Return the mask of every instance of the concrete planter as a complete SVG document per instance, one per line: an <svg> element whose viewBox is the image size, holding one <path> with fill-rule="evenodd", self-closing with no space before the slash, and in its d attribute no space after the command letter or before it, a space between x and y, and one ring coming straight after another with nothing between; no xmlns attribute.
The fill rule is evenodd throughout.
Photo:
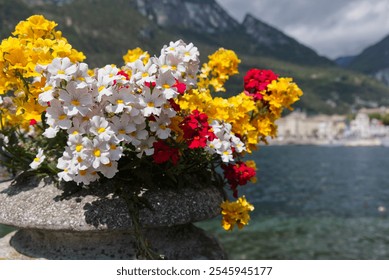
<svg viewBox="0 0 389 280"><path fill-rule="evenodd" d="M0 224L10 225L20 229L0 239L0 258L11 259L27 259L32 258L55 259L135 259L135 247L134 230L126 203L120 198L112 195L112 182L107 183L98 188L91 190L84 189L75 191L69 187L60 189L51 184L34 178L25 183L5 182L0 184ZM144 208L140 210L139 218L143 233L150 243L150 247L160 254L165 255L167 259L225 259L226 255L215 239L209 236L202 230L196 227L191 223L208 219L217 216L220 212L219 206L223 198L223 193L215 188L197 186L193 188L175 189L161 189L149 190L143 195L150 204L152 209Z"/></svg>

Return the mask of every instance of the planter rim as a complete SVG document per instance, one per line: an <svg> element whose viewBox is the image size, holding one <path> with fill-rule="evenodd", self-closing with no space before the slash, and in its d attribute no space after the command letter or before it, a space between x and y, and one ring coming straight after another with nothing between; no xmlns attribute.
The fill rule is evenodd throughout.
<svg viewBox="0 0 389 280"><path fill-rule="evenodd" d="M0 223L20 228L69 231L132 230L131 220L124 200L108 192L110 181L101 188L87 189L83 188L75 193L67 195L69 189L60 189L51 184L33 177L25 183L15 183L15 181L8 181L0 183ZM145 208L140 210L139 216L142 227L148 228L187 224L212 218L220 214L220 204L223 199L223 191L213 187L199 187L191 188L187 187L180 189L155 189L146 191L143 195L153 209Z"/></svg>

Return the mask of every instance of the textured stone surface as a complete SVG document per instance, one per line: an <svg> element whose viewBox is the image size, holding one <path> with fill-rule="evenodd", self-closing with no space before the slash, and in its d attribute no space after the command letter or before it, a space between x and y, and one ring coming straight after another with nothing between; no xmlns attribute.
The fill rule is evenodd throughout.
<svg viewBox="0 0 389 280"><path fill-rule="evenodd" d="M132 233L119 231L111 232L104 231L100 232L71 232L39 230L19 230L8 235L0 240L0 259L71 259L75 260L90 259L136 259L135 251L136 245ZM144 234L154 252L164 255L166 259L226 259L226 255L216 240L208 235L202 230L192 225L184 225L179 226L145 230Z"/></svg>
<svg viewBox="0 0 389 280"><path fill-rule="evenodd" d="M60 189L33 178L22 184L15 184L8 181L0 184L0 224L4 224L22 228L73 231L130 230L132 229L131 222L125 202L121 198L112 196L109 185L91 190L83 189L76 191L69 189ZM217 216L220 212L219 206L223 199L223 193L215 188L185 188L180 190L164 189L149 190L142 195L149 203L153 209L143 208L140 212L140 220L143 227L156 227L186 224L211 218Z"/></svg>

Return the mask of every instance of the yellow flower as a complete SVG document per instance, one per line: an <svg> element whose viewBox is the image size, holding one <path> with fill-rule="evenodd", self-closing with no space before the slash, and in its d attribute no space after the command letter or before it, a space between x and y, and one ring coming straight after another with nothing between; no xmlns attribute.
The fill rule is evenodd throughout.
<svg viewBox="0 0 389 280"><path fill-rule="evenodd" d="M254 211L254 206L248 202L244 196L235 201L236 202L225 201L221 204L222 212L221 211L222 217L222 225L225 230L233 230L235 223L240 230L249 223L250 217L249 212Z"/></svg>
<svg viewBox="0 0 389 280"><path fill-rule="evenodd" d="M240 61L234 51L221 48L214 53L208 56L210 62L203 64L199 76L198 88L208 88L212 86L216 92L225 91L224 84L229 78L229 77L238 73L238 65Z"/></svg>
<svg viewBox="0 0 389 280"><path fill-rule="evenodd" d="M43 107L37 104L36 100L41 92L42 83L36 82L32 83L32 78L41 76L35 70L37 65L48 65L55 57L67 57L73 62L79 62L85 59L84 54L73 49L66 39L62 37L62 33L54 29L57 24L44 18L42 15L35 15L28 18L26 21L22 21L16 26L12 36L2 41L0 45L0 94L11 93L15 94L11 97L17 105L16 111L8 111L2 114L2 124L19 125L23 127L28 126L30 119L40 120L40 114L44 111Z"/></svg>
<svg viewBox="0 0 389 280"><path fill-rule="evenodd" d="M176 116L171 119L171 123L169 126L170 129L174 132L176 137L175 141L178 143L182 142L184 138L183 137L184 134L182 130L179 126L179 125L183 120L183 118L179 116Z"/></svg>
<svg viewBox="0 0 389 280"><path fill-rule="evenodd" d="M15 28L15 30L12 35L22 38L36 39L44 37L53 37L52 30L58 25L53 21L49 21L45 19L42 15L34 15L30 17L25 21L21 21Z"/></svg>
<svg viewBox="0 0 389 280"><path fill-rule="evenodd" d="M299 100L301 95L303 94L300 88L293 82L291 78L280 78L276 80L273 80L271 84L267 86L269 94L266 94L263 96L263 100L268 102L270 111L271 111L276 119L280 118L283 108L287 108L292 110L291 105L295 102Z"/></svg>
<svg viewBox="0 0 389 280"><path fill-rule="evenodd" d="M147 64L148 60L149 60L150 56L147 52L143 51L141 48L137 47L138 48L128 50L127 54L123 56L123 59L125 63L130 63L135 61L141 57L143 55L142 60L144 64Z"/></svg>

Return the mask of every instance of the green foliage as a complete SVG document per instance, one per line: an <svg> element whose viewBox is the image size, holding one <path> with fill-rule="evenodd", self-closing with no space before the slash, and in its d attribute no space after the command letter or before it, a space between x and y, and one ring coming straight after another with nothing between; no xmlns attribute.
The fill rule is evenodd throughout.
<svg viewBox="0 0 389 280"><path fill-rule="evenodd" d="M366 73L372 73L389 67L388 53L389 45L389 35L379 42L363 51L362 53L355 57L351 63L346 67L352 69Z"/></svg>
<svg viewBox="0 0 389 280"><path fill-rule="evenodd" d="M376 119L382 122L385 126L389 126L389 114L372 113L370 115L369 113L369 118L372 119Z"/></svg>

